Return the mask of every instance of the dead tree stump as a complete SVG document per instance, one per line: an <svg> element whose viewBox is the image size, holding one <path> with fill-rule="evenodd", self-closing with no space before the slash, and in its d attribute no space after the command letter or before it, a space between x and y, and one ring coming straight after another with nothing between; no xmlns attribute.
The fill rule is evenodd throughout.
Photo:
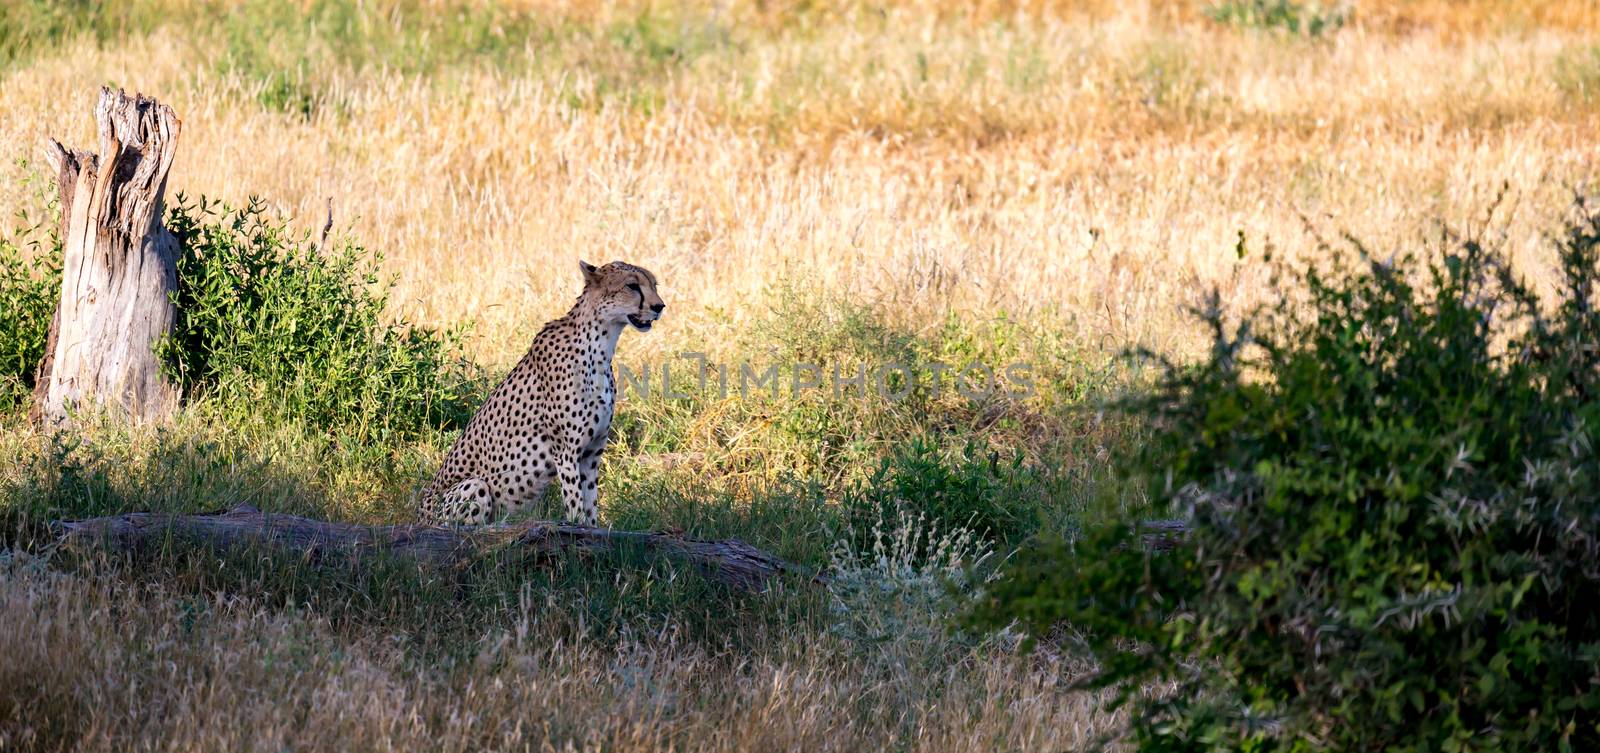
<svg viewBox="0 0 1600 753"><path fill-rule="evenodd" d="M61 199L63 259L61 296L51 326L35 389L33 415L36 422L61 422L71 408L93 406L119 413L137 422L165 417L177 407L179 389L161 373L154 345L173 330L176 312L170 296L176 288L177 241L162 223L164 190L181 124L171 108L148 97L102 88L95 110L100 154L69 149L51 138L45 156L57 172Z"/></svg>

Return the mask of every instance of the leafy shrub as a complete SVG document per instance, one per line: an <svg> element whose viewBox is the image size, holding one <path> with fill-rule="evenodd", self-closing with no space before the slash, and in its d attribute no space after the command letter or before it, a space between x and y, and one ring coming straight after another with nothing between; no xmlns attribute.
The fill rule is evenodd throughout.
<svg viewBox="0 0 1600 753"><path fill-rule="evenodd" d="M178 265L178 319L173 337L158 346L165 364L188 398L200 398L213 410L242 421L260 415L338 431L360 442L391 435L412 435L429 428L450 428L467 420L481 395L476 369L460 355L458 335L389 320L387 290L375 273L382 257L351 243L323 251L303 237L295 237L257 201L237 211L203 200L191 205L181 197L166 218L182 249ZM14 242L0 240L0 412L16 411L30 394L59 292L61 245L55 234L40 231L55 219L18 234L33 239L28 254Z"/></svg>
<svg viewBox="0 0 1600 753"><path fill-rule="evenodd" d="M1314 37L1334 32L1343 27L1349 16L1348 10L1340 5L1325 7L1319 3L1303 3L1292 0L1226 0L1208 7L1205 12L1210 19L1220 24L1246 28L1270 30L1277 29L1293 34Z"/></svg>
<svg viewBox="0 0 1600 753"><path fill-rule="evenodd" d="M48 330L60 290L60 241L53 231L43 240L36 227L24 231L19 237L30 237L34 240L19 244L0 238L0 414L15 411L26 401L33 387L37 368L44 354Z"/></svg>
<svg viewBox="0 0 1600 753"><path fill-rule="evenodd" d="M262 413L344 432L359 442L463 423L470 415L479 392L469 363L460 356L457 335L388 320L388 295L376 272L382 256L351 243L320 250L305 237L295 237L256 200L238 211L204 201L191 205L180 196L166 223L181 241L182 253L178 263L177 323L173 337L162 347L164 360L188 396L203 396L217 410L242 420Z"/></svg>
<svg viewBox="0 0 1600 753"><path fill-rule="evenodd" d="M1095 683L1118 686L1136 708L1134 732L1146 750L1600 750L1600 524L1600 358L1600 318L1593 289L1600 274L1600 213L1581 205L1558 242L1562 280L1553 300L1543 300L1515 278L1495 248L1458 238L1438 261L1374 262L1298 275L1303 302L1278 301L1229 328L1218 304L1201 313L1215 335L1210 357L1195 366L1170 366L1153 395L1132 405L1162 429L1142 459L1155 492L1192 523L1189 543L1170 555L1150 555L1127 528L1092 531L1078 541L1045 543L1018 558L975 611L978 621L997 626L1017 620L1037 637L1069 622L1103 664Z"/></svg>
<svg viewBox="0 0 1600 753"><path fill-rule="evenodd" d="M868 477L846 488L842 500L847 519L858 545L871 546L879 521L892 519L902 508L926 517L928 524L943 531L967 530L989 542L1019 542L1040 528L1040 508L1049 488L1041 470L1024 464L1021 454L1013 453L1003 460L999 452L986 450L981 443L970 442L960 451L947 456L933 443L920 437L896 446Z"/></svg>

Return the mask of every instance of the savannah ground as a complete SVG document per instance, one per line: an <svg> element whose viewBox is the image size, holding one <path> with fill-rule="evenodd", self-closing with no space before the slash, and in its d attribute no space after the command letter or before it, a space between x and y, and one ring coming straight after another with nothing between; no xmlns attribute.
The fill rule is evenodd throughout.
<svg viewBox="0 0 1600 753"><path fill-rule="evenodd" d="M656 272L669 314L651 334L623 336L618 364L693 369L685 350L723 364L770 364L1029 363L1037 389L1023 399L921 391L902 403L827 394L627 399L602 473L601 514L612 525L738 538L841 576L827 592L793 585L762 597L724 593L667 564L574 560L537 573L493 569L433 577L397 568L346 570L173 551L134 561L85 562L49 548L44 520L139 509L208 510L237 502L343 520L396 523L460 426L447 417L393 430L410 406L381 395L306 411L338 364L237 362L170 427L49 436L30 429L15 404L0 439L0 748L101 750L319 748L865 750L1076 749L1117 723L1096 696L1065 689L1087 667L1066 651L1019 652L1011 638L954 632L946 576L990 551L990 563L1032 535L1146 513L1141 487L1116 471L1147 428L1103 406L1142 378L1128 348L1188 359L1205 340L1183 308L1210 286L1240 309L1272 295L1270 265L1339 253L1345 233L1378 252L1427 248L1442 226L1490 228L1536 287L1554 281L1545 233L1593 177L1600 140L1600 11L1589 2L1361 2L1347 13L1302 6L1294 24L1238 4L954 3L243 3L138 0L103 5L23 3L0 9L0 201L24 256L48 247L54 185L37 157L41 138L90 147L93 92L105 83L158 96L184 120L168 194L241 206L258 196L294 239L318 233L331 197L338 239L380 252L393 285L385 322L459 330L472 385L494 381L578 291L577 259L634 261Z"/></svg>

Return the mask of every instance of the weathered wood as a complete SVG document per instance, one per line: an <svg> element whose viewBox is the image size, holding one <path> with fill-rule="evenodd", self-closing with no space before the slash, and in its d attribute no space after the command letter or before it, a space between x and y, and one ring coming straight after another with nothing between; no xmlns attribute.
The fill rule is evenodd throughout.
<svg viewBox="0 0 1600 753"><path fill-rule="evenodd" d="M634 532L542 521L478 527L444 527L421 525L372 526L322 521L292 515L264 513L249 505L241 505L222 513L180 515L145 512L52 523L68 545L101 544L125 551L174 536L195 540L226 549L258 547L321 561L332 555L358 558L380 553L411 560L427 567L460 566L480 557L505 552L536 562L558 554L574 552L604 553L626 548L694 564L712 580L743 590L763 590L770 581L782 575L796 575L816 583L824 578L737 540L703 541L668 533Z"/></svg>
<svg viewBox="0 0 1600 753"><path fill-rule="evenodd" d="M1179 519L1154 519L1141 521L1140 526L1140 533L1145 549L1154 552L1164 552L1173 550L1188 541L1189 533L1188 523Z"/></svg>
<svg viewBox="0 0 1600 753"><path fill-rule="evenodd" d="M46 158L57 172L62 208L63 282L35 392L34 420L61 421L71 406L97 405L139 421L165 417L177 406L178 390L161 372L153 346L173 329L176 313L170 297L176 286L177 239L162 225L163 197L181 123L170 108L144 96L102 88L95 112L99 137L99 154L70 149L51 139L46 146Z"/></svg>

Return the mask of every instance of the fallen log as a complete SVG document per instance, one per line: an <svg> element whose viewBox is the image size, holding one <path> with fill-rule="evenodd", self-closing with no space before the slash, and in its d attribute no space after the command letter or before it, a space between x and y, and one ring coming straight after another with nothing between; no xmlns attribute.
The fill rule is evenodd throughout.
<svg viewBox="0 0 1600 753"><path fill-rule="evenodd" d="M1142 541L1146 550L1158 553L1171 551L1188 541L1189 529L1187 522L1179 519L1155 519L1141 521L1139 528Z"/></svg>
<svg viewBox="0 0 1600 753"><path fill-rule="evenodd" d="M193 515L143 512L51 523L67 546L95 544L126 551L173 538L190 539L227 550L258 548L301 556L316 562L331 557L357 558L382 554L408 559L429 567L453 567L502 552L537 561L568 553L607 553L626 549L693 564L709 579L737 589L760 591L779 576L797 575L812 583L825 583L825 578L737 540L702 541L667 532L637 532L542 521L475 527L444 527L424 525L368 525L323 521L292 515L263 512L245 503L226 511Z"/></svg>

